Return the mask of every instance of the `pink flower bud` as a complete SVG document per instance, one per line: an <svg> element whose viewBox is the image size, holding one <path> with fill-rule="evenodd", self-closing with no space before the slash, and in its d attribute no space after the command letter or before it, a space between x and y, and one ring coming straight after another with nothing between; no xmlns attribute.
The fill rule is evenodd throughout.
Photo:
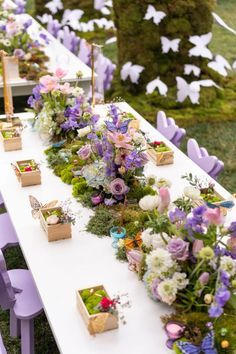
<svg viewBox="0 0 236 354"><path fill-rule="evenodd" d="M195 240L193 243L192 254L193 252L194 257L198 257L197 256L200 251L204 246L204 244L202 240Z"/></svg>
<svg viewBox="0 0 236 354"><path fill-rule="evenodd" d="M203 272L200 276L198 280L199 280L200 284L203 286L207 284L209 280L210 275L209 274L208 272Z"/></svg>

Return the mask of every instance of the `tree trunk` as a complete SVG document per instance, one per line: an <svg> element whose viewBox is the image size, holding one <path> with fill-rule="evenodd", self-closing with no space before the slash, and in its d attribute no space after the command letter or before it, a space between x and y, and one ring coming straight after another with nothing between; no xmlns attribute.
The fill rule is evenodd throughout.
<svg viewBox="0 0 236 354"><path fill-rule="evenodd" d="M149 81L156 79L158 75L168 86L172 86L176 85L176 76L183 76L184 64L195 64L203 69L203 76L208 70L205 59L198 57L188 57L188 51L193 46L189 41L189 36L206 34L212 30L213 19L211 13L215 0L117 0L113 0L115 19L115 23L117 28L118 44L118 69L119 71L126 62L130 61L134 64L142 65L145 69L142 73L140 77L139 85L132 84L129 79L121 83L132 92L137 92L142 89ZM175 53L170 50L167 54L162 54L161 36L165 36L169 39L181 38L179 52ZM154 24L153 20L143 20L149 4L154 6L157 11L163 11L167 16L161 21L159 25Z"/></svg>

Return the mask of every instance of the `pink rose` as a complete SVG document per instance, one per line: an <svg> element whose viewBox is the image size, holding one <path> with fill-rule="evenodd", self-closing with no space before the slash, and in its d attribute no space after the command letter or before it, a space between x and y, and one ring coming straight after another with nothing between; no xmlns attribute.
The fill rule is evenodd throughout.
<svg viewBox="0 0 236 354"><path fill-rule="evenodd" d="M64 70L61 68L57 68L55 72L55 76L59 79L61 79L67 75L68 71L69 70Z"/></svg>

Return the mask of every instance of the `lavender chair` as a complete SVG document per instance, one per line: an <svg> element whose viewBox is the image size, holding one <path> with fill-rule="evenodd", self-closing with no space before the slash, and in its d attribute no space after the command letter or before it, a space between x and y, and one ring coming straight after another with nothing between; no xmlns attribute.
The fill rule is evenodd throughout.
<svg viewBox="0 0 236 354"><path fill-rule="evenodd" d="M199 146L196 140L194 139L189 139L187 145L187 153L190 159L193 161L206 172L213 178L216 180L218 176L218 174L222 171L224 167L224 163L215 156L210 156L205 148Z"/></svg>
<svg viewBox="0 0 236 354"><path fill-rule="evenodd" d="M15 231L8 213L2 213L4 214L0 214L0 250L4 250L8 247L14 246L18 245L18 240ZM3 203L3 199L1 193L0 194L0 205L4 204Z"/></svg>
<svg viewBox="0 0 236 354"><path fill-rule="evenodd" d="M0 335L0 354L7 354L7 352L3 342L1 334Z"/></svg>
<svg viewBox="0 0 236 354"><path fill-rule="evenodd" d="M178 127L175 122L173 118L169 118L165 116L167 115L162 111L159 111L157 115L157 127L158 131L162 134L176 146L179 147L182 140L186 134L186 133L185 129L181 128Z"/></svg>
<svg viewBox="0 0 236 354"><path fill-rule="evenodd" d="M21 269L11 270L7 271L6 264L2 253L0 250L0 304L3 309L10 309L10 335L14 337L21 335L21 354L34 354L34 326L33 322L34 318L42 312L43 308L35 287L33 279L30 272L27 270Z"/></svg>

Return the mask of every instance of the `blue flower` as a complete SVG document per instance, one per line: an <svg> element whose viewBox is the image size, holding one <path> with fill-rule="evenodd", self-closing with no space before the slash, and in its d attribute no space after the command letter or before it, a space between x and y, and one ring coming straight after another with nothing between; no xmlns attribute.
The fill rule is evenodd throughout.
<svg viewBox="0 0 236 354"><path fill-rule="evenodd" d="M175 223L179 221L185 220L186 216L186 213L178 208L174 208L176 209L174 211L170 211L169 214L169 218L172 223Z"/></svg>
<svg viewBox="0 0 236 354"><path fill-rule="evenodd" d="M218 306L223 307L224 307L227 302L228 302L231 296L231 294L229 290L224 286L222 286L222 287L218 289L215 295L215 300Z"/></svg>
<svg viewBox="0 0 236 354"><path fill-rule="evenodd" d="M208 312L209 316L213 318L217 318L221 316L223 312L223 311L222 307L220 307L216 305L212 305L209 309Z"/></svg>

